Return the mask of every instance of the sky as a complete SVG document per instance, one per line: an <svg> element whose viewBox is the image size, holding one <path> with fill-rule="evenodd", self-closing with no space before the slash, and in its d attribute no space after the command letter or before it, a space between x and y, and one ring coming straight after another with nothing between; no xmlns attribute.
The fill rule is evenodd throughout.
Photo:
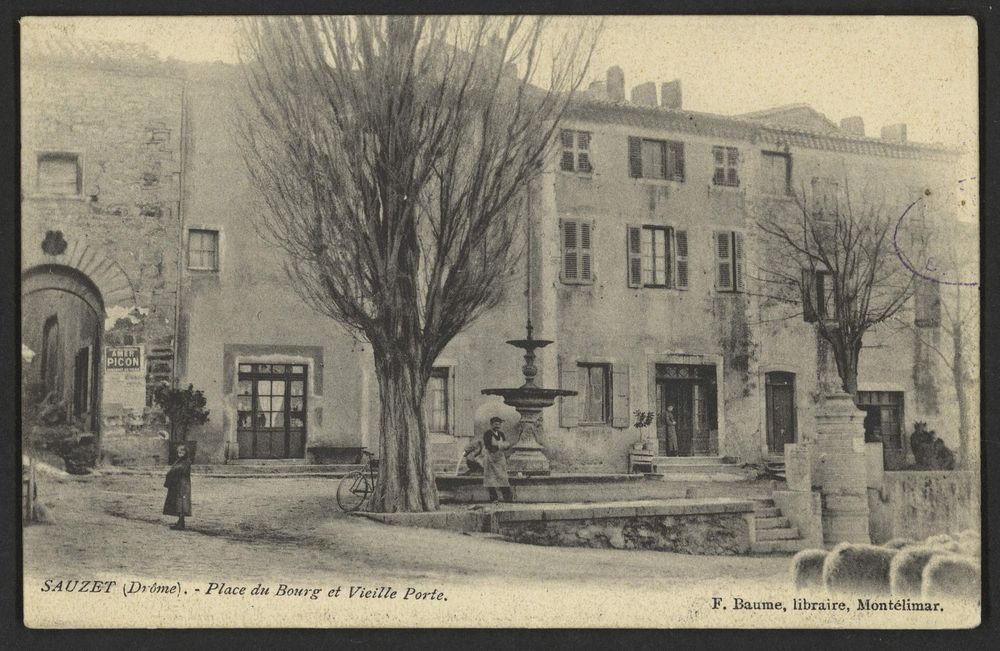
<svg viewBox="0 0 1000 651"><path fill-rule="evenodd" d="M608 66L620 65L625 72L626 90L646 81L682 80L684 109L733 115L793 103L808 104L834 121L857 114L864 118L868 136L878 136L882 125L906 122L910 141L941 142L975 151L978 139L977 25L972 19L960 17L817 17L615 16L606 18L605 30L595 52L588 79L603 79ZM80 37L145 43L162 57L193 61L236 62L236 19L231 17L63 17L25 19L21 29L50 28ZM576 19L560 18L562 24Z"/></svg>

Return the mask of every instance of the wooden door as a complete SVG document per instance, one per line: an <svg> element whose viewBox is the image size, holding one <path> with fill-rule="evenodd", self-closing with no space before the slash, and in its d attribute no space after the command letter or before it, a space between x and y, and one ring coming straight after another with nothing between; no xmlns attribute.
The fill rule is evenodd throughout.
<svg viewBox="0 0 1000 651"><path fill-rule="evenodd" d="M796 428L794 382L794 374L788 373L774 372L766 374L766 396L767 438L769 451L774 454L783 454L785 443L794 443L796 439Z"/></svg>

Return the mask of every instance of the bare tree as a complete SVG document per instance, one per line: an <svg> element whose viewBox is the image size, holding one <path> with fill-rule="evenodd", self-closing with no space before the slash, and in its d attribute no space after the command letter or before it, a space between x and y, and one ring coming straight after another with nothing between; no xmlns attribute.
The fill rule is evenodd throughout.
<svg viewBox="0 0 1000 651"><path fill-rule="evenodd" d="M864 337L873 327L892 318L913 294L914 275L902 265L895 254L894 243L895 226L902 210L887 203L877 190L868 189L854 194L846 181L801 190L787 200L770 201L761 206L757 217L763 248L757 278L768 303L799 308L794 314L815 323L819 335L832 349L843 390L852 395L857 391L858 364ZM906 236L918 244L921 237L916 230Z"/></svg>
<svg viewBox="0 0 1000 651"><path fill-rule="evenodd" d="M901 262L917 277L916 293L927 307L916 319L906 319L898 315L893 321L899 328L909 330L950 372L959 415L958 438L958 460L961 467L968 468L977 466L976 451L972 445L977 426L979 374L978 366L980 302L978 276L978 232L974 225L956 220L948 213L935 211L929 231L931 235L922 256L908 255L906 251L898 251ZM944 340L937 336L938 328Z"/></svg>
<svg viewBox="0 0 1000 651"><path fill-rule="evenodd" d="M547 18L398 16L394 17L287 17L249 20L244 31L242 59L250 102L239 123L244 157L265 208L258 219L264 236L287 251L287 273L304 301L371 344L380 392L380 476L374 508L387 511L436 510L438 503L421 404L434 361L453 337L502 300L523 246L520 227L529 185L541 171L561 117L589 63L600 26L564 32L550 40ZM544 89L535 84L545 69Z"/></svg>

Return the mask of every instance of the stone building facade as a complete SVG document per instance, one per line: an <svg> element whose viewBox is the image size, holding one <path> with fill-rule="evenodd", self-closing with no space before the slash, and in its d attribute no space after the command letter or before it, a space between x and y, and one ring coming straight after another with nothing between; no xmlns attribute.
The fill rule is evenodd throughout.
<svg viewBox="0 0 1000 651"><path fill-rule="evenodd" d="M48 397L85 431L99 433L105 457L113 461L134 462L163 458L164 446L156 433L163 427L151 414L150 388L172 378L176 339L179 227L181 216L182 139L184 82L179 71L141 48L126 45L47 40L34 41L27 36L22 58L22 137L21 160L22 216L22 343L35 353L24 372L26 406Z"/></svg>
<svg viewBox="0 0 1000 651"><path fill-rule="evenodd" d="M353 459L362 447L377 447L378 391L368 347L304 305L283 269L282 252L258 233L251 217L257 206L233 129L242 90L238 70L225 64L165 64L142 52L114 53L93 44L83 51L49 45L23 63L23 342L38 353L52 336L51 316L59 321L61 390L71 405L77 376L70 372L79 351L90 346L89 406L107 461L142 464L166 457L166 443L149 405L119 400L130 385L115 374L115 357L139 347L142 393L164 379L205 391L210 421L193 433L201 462ZM818 179L876 178L886 186L884 196L902 209L923 189L947 198L957 176L957 154L943 147L908 143L900 126L868 138L855 118L836 125L806 106L796 106L737 117L685 111L678 81L661 86L642 84L626 100L622 71L612 68L605 83L595 85L570 107L550 163L531 191L531 315L536 337L556 340L539 352L539 383L579 391L546 412L542 439L555 471L623 472L637 432L634 411L655 411L652 438L667 404L674 406L681 453L754 461L780 454L785 443L809 439L818 405L835 384L836 371L811 322L777 315L754 286L753 268L767 257L755 227L755 211ZM497 413L515 422L517 414L480 390L521 384L520 356L503 341L523 337L527 309L524 273L513 275L507 301L454 340L438 360L429 388L426 411L437 468L454 471L463 447ZM894 463L905 463L905 432L914 420L929 420L948 441L955 400L946 374L916 335L889 328L872 333L861 356L860 385L873 427L895 442ZM44 387L43 363L39 358L34 383ZM948 199L936 203L944 219ZM62 183L45 190L40 180ZM901 318L917 319L911 306Z"/></svg>

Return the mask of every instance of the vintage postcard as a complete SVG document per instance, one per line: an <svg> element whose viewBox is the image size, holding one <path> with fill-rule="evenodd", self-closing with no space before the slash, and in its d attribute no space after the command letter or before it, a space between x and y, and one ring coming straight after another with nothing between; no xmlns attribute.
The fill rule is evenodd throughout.
<svg viewBox="0 0 1000 651"><path fill-rule="evenodd" d="M24 623L31 628L344 627L520 627L956 629L976 627L981 619L978 26L968 17L413 16L30 17L20 22L21 395Z"/></svg>

